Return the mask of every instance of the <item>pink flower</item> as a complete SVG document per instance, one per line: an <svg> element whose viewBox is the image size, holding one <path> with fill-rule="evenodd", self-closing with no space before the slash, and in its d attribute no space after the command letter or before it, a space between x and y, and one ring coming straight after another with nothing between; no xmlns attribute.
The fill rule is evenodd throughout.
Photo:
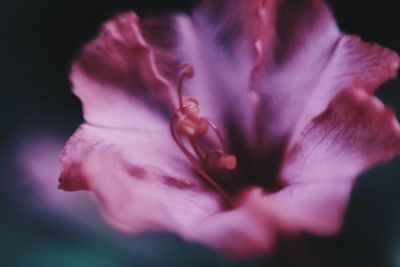
<svg viewBox="0 0 400 267"><path fill-rule="evenodd" d="M319 234L333 234L340 228L354 180L362 172L373 165L392 158L400 152L400 128L393 112L372 95L383 82L395 76L400 62L396 53L374 44L365 43L357 37L343 34L339 31L330 11L321 0L250 0L204 0L191 15L176 14L140 19L133 11L119 15L105 24L97 37L87 45L73 66L71 76L73 91L82 101L85 121L68 142L62 156L63 170L60 180L60 188L67 191L91 190L99 201L106 219L114 226L128 233L150 230L174 231L189 240L199 241L234 256L243 256L265 252L272 247L277 234L303 231Z"/></svg>

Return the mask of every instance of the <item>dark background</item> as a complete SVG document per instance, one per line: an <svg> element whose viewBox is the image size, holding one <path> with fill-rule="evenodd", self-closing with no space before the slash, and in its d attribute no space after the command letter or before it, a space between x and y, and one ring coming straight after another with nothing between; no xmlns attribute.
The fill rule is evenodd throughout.
<svg viewBox="0 0 400 267"><path fill-rule="evenodd" d="M195 1L150 0L146 1L72 1L64 0L54 1L46 0L38 1L17 0L1 2L0 77L1 94L0 168L2 174L0 179L0 266L264 266L299 266L292 262L279 259L280 251L264 259L256 259L243 262L235 262L227 259L200 245L183 243L176 236L168 234L151 234L134 237L123 237L102 225L95 231L85 224L72 219L60 212L50 211L39 204L37 192L23 181L24 175L20 165L20 145L34 136L46 137L49 133L65 141L81 122L80 102L69 92L68 70L73 59L79 52L82 45L94 36L102 22L114 14L134 7L142 14L165 10L190 10ZM379 166L363 175L355 187L343 231L334 237L324 238L305 236L290 241L289 251L302 251L310 266L400 266L400 180L398 176L400 169L400 160L395 160L383 166ZM365 1L348 1L329 1L341 29L346 32L358 34L368 41L375 41L400 53L400 0ZM400 109L400 83L398 79L383 86L378 95L384 102ZM282 247L289 247L283 242Z"/></svg>

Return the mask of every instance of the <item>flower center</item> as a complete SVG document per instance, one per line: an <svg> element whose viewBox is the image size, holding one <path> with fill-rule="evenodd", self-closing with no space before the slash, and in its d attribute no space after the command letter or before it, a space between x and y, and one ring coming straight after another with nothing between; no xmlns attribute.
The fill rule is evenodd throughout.
<svg viewBox="0 0 400 267"><path fill-rule="evenodd" d="M170 123L170 129L172 137L184 154L192 164L197 171L209 185L213 187L228 203L232 203L231 199L227 192L222 188L216 179L210 176L210 173L214 173L224 171L231 171L235 169L237 165L237 161L235 156L229 153L226 143L219 129L208 119L200 116L200 110L199 101L195 98L190 96L184 98L182 94L184 80L194 77L194 69L190 64L184 63L179 67L181 68L178 81L177 88L179 108L174 113ZM211 131L216 135L218 142L217 147L211 147L207 138Z"/></svg>

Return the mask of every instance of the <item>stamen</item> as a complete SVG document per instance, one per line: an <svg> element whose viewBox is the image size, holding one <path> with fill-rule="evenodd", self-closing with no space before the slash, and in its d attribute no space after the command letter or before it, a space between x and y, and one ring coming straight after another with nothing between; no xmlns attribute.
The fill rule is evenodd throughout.
<svg viewBox="0 0 400 267"><path fill-rule="evenodd" d="M222 161L225 169L228 170L233 170L235 169L237 165L237 161L236 156L235 156L231 154L227 154L223 155Z"/></svg>
<svg viewBox="0 0 400 267"><path fill-rule="evenodd" d="M202 169L201 165L192 154L185 146L178 136L176 132L176 120L178 117L177 111L172 118L170 125L170 131L172 136L174 140L182 151L192 164L199 173L225 200L229 205L233 205L233 202L229 195Z"/></svg>
<svg viewBox="0 0 400 267"><path fill-rule="evenodd" d="M180 120L179 124L179 128L180 132L186 134L190 136L204 136L208 131L208 125L207 121L203 118L199 117L185 116Z"/></svg>
<svg viewBox="0 0 400 267"><path fill-rule="evenodd" d="M205 170L235 170L237 163L236 156L229 154L227 146L221 133L215 125L209 120L200 116L199 101L193 97L188 97L184 99L182 94L183 88L183 83L186 78L192 78L194 74L194 68L189 64L185 63L180 66L181 70L179 76L177 87L179 107L175 112L171 120L170 127L171 134L174 140L185 155L199 173L228 203L232 203L229 196L218 184L215 179L210 177ZM204 147L204 143L200 142L200 138L205 138L210 128L214 131L217 136L219 142L222 149L212 149ZM185 136L189 142L195 155L187 148L182 140L182 136Z"/></svg>

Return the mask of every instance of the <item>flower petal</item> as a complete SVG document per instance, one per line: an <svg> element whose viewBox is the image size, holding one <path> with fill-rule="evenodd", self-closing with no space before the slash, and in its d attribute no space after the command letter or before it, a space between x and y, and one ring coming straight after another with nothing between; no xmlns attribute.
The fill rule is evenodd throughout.
<svg viewBox="0 0 400 267"><path fill-rule="evenodd" d="M268 214L274 217L283 228L310 231L316 233L334 233L340 227L345 209L347 205L353 182L360 173L377 163L388 160L400 153L400 127L392 110L387 108L376 98L366 93L365 88L351 87L339 93L322 114L312 120L302 133L301 137L287 154L282 169L281 178L287 185L284 189L274 194L267 196L265 201Z"/></svg>
<svg viewBox="0 0 400 267"><path fill-rule="evenodd" d="M258 98L250 84L253 69L258 63L258 58L256 44L260 29L268 24L261 25L261 14L266 5L266 1L258 0L241 0L235 1L223 0L207 1L201 2L193 16L193 23L201 48L200 55L203 60L209 82L210 98L214 100L214 107L220 109L222 120L221 126L226 128L227 136L231 137L233 131L239 131L245 139L241 141L253 145L255 141L254 123L255 109ZM234 142L238 140L228 140Z"/></svg>
<svg viewBox="0 0 400 267"><path fill-rule="evenodd" d="M351 191L353 185L351 180L347 181L324 181L299 183L290 185L275 193L268 195L261 199L259 204L261 212L266 213L274 224L275 228L282 232L293 232L304 231L315 234L325 234L323 235L336 234L342 225L344 214L348 204Z"/></svg>
<svg viewBox="0 0 400 267"><path fill-rule="evenodd" d="M259 122L262 129L262 137L266 147L273 146L278 143L284 144L289 141L295 139L309 121L323 111L338 92L356 82L370 92L374 90L386 80L395 76L400 62L396 53L373 44L365 43L355 36L345 35L340 32L331 13L324 3L320 0L290 1L286 0L277 2L272 13L277 14L274 23L275 34L269 36L264 42L267 47L264 50L264 59L253 82L259 83L261 94Z"/></svg>
<svg viewBox="0 0 400 267"><path fill-rule="evenodd" d="M312 120L302 133L301 137L286 155L282 171L282 177L287 184L309 181L334 180L352 180L363 171L373 165L391 158L400 153L400 129L393 111L385 107L377 98L366 93L364 88L352 87L339 93L324 112Z"/></svg>
<svg viewBox="0 0 400 267"><path fill-rule="evenodd" d="M154 53L143 38L138 25L138 18L132 11L118 16L105 24L96 38L84 47L81 55L73 65L71 73L71 81L73 85L73 91L82 102L85 120L93 125L108 127L131 128L144 128L157 123L149 124L148 121L159 122L162 115L166 115L167 102L162 100L168 99L172 87L167 80L161 76L155 62Z"/></svg>
<svg viewBox="0 0 400 267"><path fill-rule="evenodd" d="M275 245L280 234L305 231L317 234L334 234L342 224L344 211L346 207L352 186L352 182L323 181L319 182L301 183L291 185L275 193L266 194L259 188L254 188L248 191L242 199L242 203L234 210L221 212L212 215L201 221L186 233L186 238L204 243L234 257L239 257L263 255Z"/></svg>
<svg viewBox="0 0 400 267"><path fill-rule="evenodd" d="M60 188L67 190L91 190L99 201L105 216L111 224L126 232L135 232L145 230L169 230L179 233L196 221L220 210L220 200L213 190L204 185L175 146L172 140L164 138L165 133L140 131L124 131L83 125L69 141L62 156L63 172L60 181Z"/></svg>
<svg viewBox="0 0 400 267"><path fill-rule="evenodd" d="M242 197L238 207L233 210L226 211L211 215L203 220L199 222L186 232L184 236L188 239L204 243L221 251L230 256L239 258L249 256L265 255L265 252L270 250L274 244L277 234L274 221L270 217L263 207L265 197L260 188L253 188L245 192Z"/></svg>
<svg viewBox="0 0 400 267"><path fill-rule="evenodd" d="M319 78L316 87L317 89L313 91L311 96L308 100L307 105L298 121L296 125L296 131L292 136L292 141L295 141L298 136L311 119L324 111L329 103L340 91L352 86L356 85L362 88L370 94L374 93L382 84L388 80L396 77L398 68L400 67L400 58L396 53L386 48L384 48L376 44L363 42L361 39L355 36L343 35L340 39L332 56L329 63L325 67L323 72Z"/></svg>

